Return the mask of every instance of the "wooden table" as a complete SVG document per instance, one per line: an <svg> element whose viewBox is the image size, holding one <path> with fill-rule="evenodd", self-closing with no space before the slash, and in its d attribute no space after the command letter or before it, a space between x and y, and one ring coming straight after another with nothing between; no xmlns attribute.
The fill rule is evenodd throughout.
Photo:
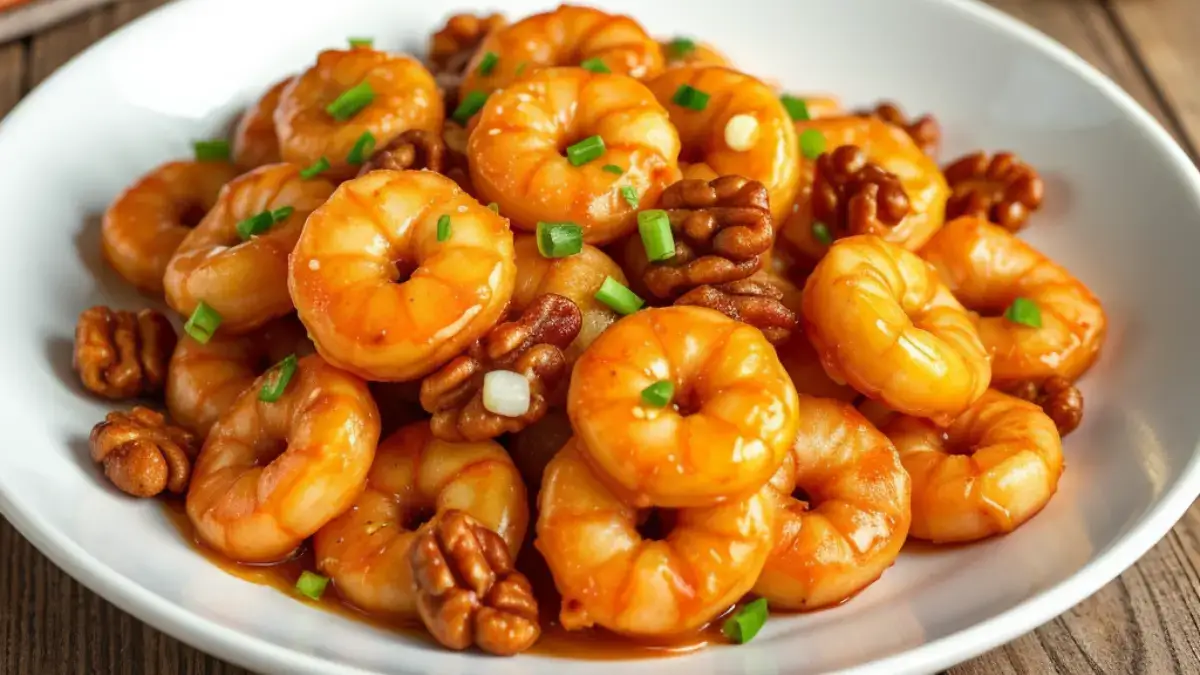
<svg viewBox="0 0 1200 675"><path fill-rule="evenodd" d="M1200 502L1138 564L1083 603L1035 631L949 671L956 675L1018 673L1200 673ZM4 675L47 675L53 673L245 673L241 669L204 654L144 624L98 597L51 564L8 524L0 518L0 666ZM1195 159L1200 138L1200 58L1200 3L1195 0L990 0L995 5L1053 36L1107 74L1157 117ZM28 38L0 45L0 116L74 54L164 0L120 0Z"/></svg>

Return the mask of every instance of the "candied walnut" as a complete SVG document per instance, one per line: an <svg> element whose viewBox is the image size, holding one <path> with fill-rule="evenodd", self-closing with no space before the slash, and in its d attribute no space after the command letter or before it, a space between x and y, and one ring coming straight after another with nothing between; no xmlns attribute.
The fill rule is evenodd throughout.
<svg viewBox="0 0 1200 675"><path fill-rule="evenodd" d="M782 303L784 292L771 284L753 279L745 279L716 286L703 286L693 289L676 300L674 304L706 307L720 312L733 319L759 328L768 341L777 345L787 341L798 324L798 317Z"/></svg>
<svg viewBox="0 0 1200 675"><path fill-rule="evenodd" d="M88 390L110 399L121 399L139 396L155 396L162 393L166 379L168 363L177 341L174 329L166 317L154 310L145 309L137 313L113 310L103 306L96 306L84 311L80 316L76 327L73 366L80 374L83 384Z"/></svg>
<svg viewBox="0 0 1200 675"><path fill-rule="evenodd" d="M378 169L395 170L400 171L426 169L439 173L444 173L445 166L446 146L439 134L423 130L413 129L404 132L376 152L360 168L358 175L361 176Z"/></svg>
<svg viewBox="0 0 1200 675"><path fill-rule="evenodd" d="M515 321L498 324L464 353L424 379L421 385L420 399L422 407L432 415L431 430L435 437L449 441L477 441L494 438L505 432L514 433L541 419L548 409L548 398L569 375L568 363L563 351L577 336L582 326L582 314L574 302L560 295L545 294L536 298ZM502 370L514 372L524 377L529 384L529 405L523 413L508 415L488 410L485 399L484 383L487 373Z"/></svg>
<svg viewBox="0 0 1200 675"><path fill-rule="evenodd" d="M532 646L540 636L537 602L528 579L515 569L507 546L501 537L461 511L449 510L440 517L435 525L418 536L410 550L410 559L417 588L417 610L425 626L440 643L452 649L463 650L474 644L486 652L507 656L521 652Z"/></svg>
<svg viewBox="0 0 1200 675"><path fill-rule="evenodd" d="M774 228L770 213L767 190L762 183L731 174L708 182L692 179L682 180L665 189L659 205L667 214L675 239L675 253L671 259L649 265L642 277L643 283L652 294L661 299L670 299L698 286L722 284L747 278L761 268L764 255L774 242Z"/></svg>
<svg viewBox="0 0 1200 675"><path fill-rule="evenodd" d="M1012 152L1000 152L991 157L982 151L961 158L943 170L952 193L945 208L947 221L962 216L973 216L986 219L1011 231L1018 231L1026 225L1032 213L1040 208L1044 197L1044 183L1037 171L1023 162Z"/></svg>
<svg viewBox="0 0 1200 675"><path fill-rule="evenodd" d="M89 442L92 459L103 465L105 474L116 487L128 494L139 497L152 497L166 490L180 495L186 491L190 477L192 462L199 452L199 444L195 436L183 429L167 424L163 415L150 409L138 406L128 413L117 411L112 412L91 431Z"/></svg>
<svg viewBox="0 0 1200 675"><path fill-rule="evenodd" d="M882 234L899 224L909 212L911 204L899 178L876 164L869 162L866 154L859 146L843 145L817 158L812 191L812 212L814 221L824 223L834 238L862 234Z"/></svg>
<svg viewBox="0 0 1200 675"><path fill-rule="evenodd" d="M1031 381L1024 382L1013 388L1012 395L1038 404L1054 422L1061 437L1065 437L1080 425L1083 415L1084 401L1081 393L1070 380L1059 376L1052 376L1039 385Z"/></svg>
<svg viewBox="0 0 1200 675"><path fill-rule="evenodd" d="M905 130L921 150L929 157L936 157L939 151L941 136L941 128L935 117L928 114L911 121L905 116L900 108L894 103L884 101L872 109L859 111L858 116L874 117Z"/></svg>

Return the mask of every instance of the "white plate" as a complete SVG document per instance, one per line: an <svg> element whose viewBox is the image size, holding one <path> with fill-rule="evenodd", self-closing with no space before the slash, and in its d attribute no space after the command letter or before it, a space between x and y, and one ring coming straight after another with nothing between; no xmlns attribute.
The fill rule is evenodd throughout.
<svg viewBox="0 0 1200 675"><path fill-rule="evenodd" d="M1200 416L1193 411L1200 385L1195 298L1200 296L1200 176L1160 127L1113 84L1047 38L987 8L957 0L747 0L712 2L609 0L598 4L637 15L653 33L699 35L718 44L747 69L799 91L836 92L855 105L894 96L912 111L935 111L948 132L944 157L979 148L1016 150L1048 179L1047 204L1026 236L1092 286L1110 312L1111 336L1101 361L1086 378L1087 420L1065 447L1069 466L1058 494L1043 513L1013 535L967 547L906 554L879 582L841 608L773 621L753 643L681 658L620 664L623 674L760 673L791 675L839 669L892 674L943 668L1031 630L1095 591L1142 555L1185 511L1200 487ZM99 261L97 217L121 187L163 160L190 155L190 141L220 133L236 111L276 78L307 65L321 47L342 45L347 35L375 35L381 47L419 49L440 19L465 1L190 0L160 10L89 49L31 94L0 127L0 192L7 232L0 254L0 306L6 319L0 362L0 418L9 440L0 452L0 505L8 518L58 565L127 611L202 649L259 670L316 673L555 673L611 673L613 664L559 661L533 655L507 660L447 653L307 607L284 595L228 576L197 555L167 522L158 503L129 500L107 487L87 456L86 435L108 406L83 395L69 364L76 314L95 303L135 309L146 304ZM536 0L508 0L505 11L515 17L550 5Z"/></svg>

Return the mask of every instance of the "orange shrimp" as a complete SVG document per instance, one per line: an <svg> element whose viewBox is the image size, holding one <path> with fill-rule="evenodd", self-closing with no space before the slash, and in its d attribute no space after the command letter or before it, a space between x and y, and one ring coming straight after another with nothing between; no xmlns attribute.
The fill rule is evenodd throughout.
<svg viewBox="0 0 1200 675"><path fill-rule="evenodd" d="M846 384L835 381L825 371L820 357L807 334L796 330L788 341L775 347L780 361L800 394L804 395L834 399L849 403L855 401L860 395L858 391Z"/></svg>
<svg viewBox="0 0 1200 675"><path fill-rule="evenodd" d="M666 68L685 66L716 66L732 68L734 67L729 58L713 46L707 43L686 40L673 39L658 42L665 59Z"/></svg>
<svg viewBox="0 0 1200 675"><path fill-rule="evenodd" d="M289 76L271 86L258 101L248 107L239 119L233 135L233 158L238 167L244 171L268 164L279 163L281 159L279 143L274 120L274 114L284 90L293 78Z"/></svg>

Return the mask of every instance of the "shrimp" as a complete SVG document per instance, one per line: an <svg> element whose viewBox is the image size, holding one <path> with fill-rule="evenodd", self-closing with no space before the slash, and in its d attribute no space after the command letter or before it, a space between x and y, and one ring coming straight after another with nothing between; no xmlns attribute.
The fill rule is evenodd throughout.
<svg viewBox="0 0 1200 675"><path fill-rule="evenodd" d="M983 343L991 355L994 387L1005 389L1024 381L1041 382L1053 376L1060 376L1072 381L1080 377L1096 360L1106 337L1106 317L1100 302L1085 285L1063 268L1005 229L978 218L964 217L947 224L922 251L921 255L934 266L955 296L970 309L983 314L977 325ZM1010 321L1001 316L1017 297L1035 302L1040 314L1041 326L1035 328Z"/></svg>
<svg viewBox="0 0 1200 675"><path fill-rule="evenodd" d="M362 492L379 437L379 413L365 383L312 355L301 359L280 397L272 403L259 400L262 377L244 391L212 427L194 468L185 508L200 541L238 562L274 562L289 556L305 539L350 507Z"/></svg>
<svg viewBox="0 0 1200 675"><path fill-rule="evenodd" d="M211 161L174 161L161 165L140 178L115 199L104 214L101 229L102 255L122 277L144 291L156 293L163 292L163 275L172 256L191 230L213 206L223 185L237 176L237 169L227 162Z"/></svg>
<svg viewBox="0 0 1200 675"><path fill-rule="evenodd" d="M515 271L513 239L506 220L467 195L450 179L434 172L377 170L342 184L326 203L311 214L290 259L289 283L294 303L318 350L331 363L372 380L399 381L417 379L439 368L489 330L502 317L513 290Z"/></svg>
<svg viewBox="0 0 1200 675"><path fill-rule="evenodd" d="M911 484L893 444L850 405L832 400L800 396L800 431L786 462L771 480L777 503L775 547L752 591L777 608L811 610L840 603L874 582L895 561L907 537L911 519ZM799 489L802 497L792 496Z"/></svg>
<svg viewBox="0 0 1200 675"><path fill-rule="evenodd" d="M860 395L855 389L844 383L840 383L831 378L825 371L820 358L808 335L796 330L788 341L776 346L778 358L790 377L798 392L803 395L827 398L849 403L855 401Z"/></svg>
<svg viewBox="0 0 1200 675"><path fill-rule="evenodd" d="M214 207L181 243L168 264L163 280L168 304L184 316L190 315L202 300L221 316L220 330L232 334L244 333L291 312L294 307L286 286L288 259L309 213L324 202L334 190L330 183L320 179L305 180L300 177L298 168L289 164L275 164L261 167L236 178L222 189ZM266 218L266 229L245 239L245 220Z"/></svg>
<svg viewBox="0 0 1200 675"><path fill-rule="evenodd" d="M664 56L666 68L671 68L683 66L716 66L734 68L729 58L711 45L706 43L676 40L658 42Z"/></svg>
<svg viewBox="0 0 1200 675"><path fill-rule="evenodd" d="M517 228L534 232L537 222L571 221L583 227L585 242L596 244L610 242L635 230L638 209L654 205L664 189L678 179L679 138L667 114L646 87L628 76L596 73L577 68L541 69L489 98L469 136L467 151L471 180L482 201L494 201ZM599 136L602 153L577 167L562 153L575 142Z"/></svg>
<svg viewBox="0 0 1200 675"><path fill-rule="evenodd" d="M763 487L749 496L715 505L658 513L669 531L657 539L643 538L637 527L655 514L641 511L619 498L592 472L583 457L582 445L577 439L568 443L547 466L539 495L536 547L545 559L563 600L559 623L569 631L597 625L628 636L651 637L678 635L701 627L725 611L753 586L772 548L774 511L770 488Z"/></svg>
<svg viewBox="0 0 1200 675"><path fill-rule="evenodd" d="M836 241L809 278L804 290L802 309L807 332L827 372L835 381L846 382L870 398L882 399L888 406L907 414L947 421L963 411L986 391L991 376L990 362L971 317L938 277L936 271L915 254L873 235L860 235Z"/></svg>
<svg viewBox="0 0 1200 675"><path fill-rule="evenodd" d="M947 182L935 160L927 156L904 129L872 117L845 116L796 122L796 132L818 131L824 139L824 146L829 153L843 145L855 145L862 149L869 161L898 176L909 201L909 212L899 223L879 234L886 240L912 251L920 249L944 223L946 203L950 194ZM801 188L795 204L782 227L782 236L810 267L828 251L828 246L817 239L813 229L814 222L812 192L816 162L815 158L801 160Z"/></svg>
<svg viewBox="0 0 1200 675"><path fill-rule="evenodd" d="M416 618L416 590L408 553L413 542L448 510L461 510L500 535L515 560L528 528L529 512L526 491L515 466L503 448L495 442L450 443L433 438L427 422L418 422L402 428L379 444L367 481L366 489L349 510L320 529L313 539L317 568L332 579L340 595L359 608L370 613L403 618Z"/></svg>
<svg viewBox="0 0 1200 675"><path fill-rule="evenodd" d="M269 368L291 354L302 356L313 351L301 324L291 316L272 321L255 332L239 336L216 334L204 345L185 334L180 337L169 363L165 396L168 410L173 421L201 438L206 437L212 425L255 380Z"/></svg>
<svg viewBox="0 0 1200 675"><path fill-rule="evenodd" d="M771 346L759 330L712 310L688 305L640 311L621 320L600 336L576 363L568 395L568 413L586 459L634 506L688 507L704 506L753 493L766 482L782 463L796 435L797 393ZM674 398L661 408L643 399L643 390L661 381L673 384Z"/></svg>
<svg viewBox="0 0 1200 675"><path fill-rule="evenodd" d="M347 157L366 133L372 135L374 147L383 147L406 130L423 130L440 137L444 118L443 102L433 75L418 61L410 57L364 48L328 50L319 54L315 65L294 79L282 92L274 117L282 158L304 167L324 158L332 165L322 174L337 179L346 179L355 175L359 169ZM335 118L327 108L348 91L365 84L374 95L365 106L346 119Z"/></svg>
<svg viewBox="0 0 1200 675"><path fill-rule="evenodd" d="M897 417L882 429L896 445L902 464L912 478L912 536L937 543L973 541L1012 531L1038 513L1054 494L1064 467L1061 440L1054 422L1035 404L990 389L945 430L924 420L905 416Z"/></svg>
<svg viewBox="0 0 1200 675"><path fill-rule="evenodd" d="M246 109L236 125L233 140L233 158L238 167L247 171L260 166L281 162L280 148L274 118L282 93L293 79L289 76L271 86L258 101Z"/></svg>
<svg viewBox="0 0 1200 675"><path fill-rule="evenodd" d="M767 187L772 216L780 223L795 199L800 180L798 143L793 123L775 92L767 85L751 76L728 68L689 66L670 69L649 83L650 89L668 111L682 142L681 167L685 178L709 180L725 175L737 175L760 182ZM695 104L687 108L676 101L684 84L710 97L703 106ZM741 124L746 124L743 137L731 132Z"/></svg>
<svg viewBox="0 0 1200 675"><path fill-rule="evenodd" d="M530 16L520 21L489 33L477 49L467 66L459 90L460 100L473 92L490 93L499 89L505 89L524 76L547 67L577 66L586 61L599 59L610 72L640 79L654 76L663 69L663 56L658 43L633 19L627 16L610 14L588 7L563 5L555 10ZM480 67L489 53L496 58L489 70Z"/></svg>

